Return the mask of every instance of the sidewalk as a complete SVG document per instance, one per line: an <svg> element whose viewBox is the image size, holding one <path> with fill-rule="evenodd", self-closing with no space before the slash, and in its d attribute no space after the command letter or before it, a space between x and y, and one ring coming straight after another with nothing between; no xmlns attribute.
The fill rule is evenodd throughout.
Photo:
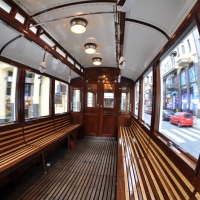
<svg viewBox="0 0 200 200"><path fill-rule="evenodd" d="M200 118L198 118L195 116L193 116L194 120L194 124L193 127L200 129Z"/></svg>

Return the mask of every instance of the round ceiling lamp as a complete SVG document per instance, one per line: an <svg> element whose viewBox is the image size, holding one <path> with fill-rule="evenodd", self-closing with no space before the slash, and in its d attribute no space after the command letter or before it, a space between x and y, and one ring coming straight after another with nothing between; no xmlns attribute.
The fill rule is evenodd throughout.
<svg viewBox="0 0 200 200"><path fill-rule="evenodd" d="M98 57L94 57L95 58L92 58L94 66L95 65L101 65L102 58Z"/></svg>
<svg viewBox="0 0 200 200"><path fill-rule="evenodd" d="M86 31L86 27L88 23L86 19L80 18L75 18L70 21L71 29L72 32L78 34L84 33Z"/></svg>
<svg viewBox="0 0 200 200"><path fill-rule="evenodd" d="M89 54L93 54L97 51L96 50L97 45L93 43L87 43L83 46L87 49L85 49L85 53Z"/></svg>

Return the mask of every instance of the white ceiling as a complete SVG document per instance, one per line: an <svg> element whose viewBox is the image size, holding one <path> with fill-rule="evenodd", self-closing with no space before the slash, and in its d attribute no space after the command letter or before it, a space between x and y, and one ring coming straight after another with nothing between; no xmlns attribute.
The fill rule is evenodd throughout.
<svg viewBox="0 0 200 200"><path fill-rule="evenodd" d="M83 34L78 35L74 34L70 31L70 19L59 20L54 22L46 23L44 27L71 55L86 68L89 67L93 67L92 62L92 58L95 55L87 55L84 51L84 44L87 42L95 42L97 45L97 52L100 57L102 57L102 66L112 67L116 67L116 51L115 30L114 25L117 17L113 14L99 14L97 15L87 15L82 18L88 19L88 24L86 32ZM124 40L124 54L126 61L126 67L122 71L122 75L135 81L141 74L166 43L168 40L164 34L157 30L148 26L132 22L126 21L125 25ZM170 38L197 1L197 0L165 0L160 1L154 0L134 0L132 7L126 14L126 18L141 21L157 27L166 33ZM38 1L26 0L14 0L14 2L27 12L30 16L39 12L58 6L64 5L64 7L48 11L33 18L38 22L41 22L61 17L86 13L98 12L116 11L115 3L102 3L91 1L91 3L80 3L83 1L77 0L59 0L55 1L51 0L42 0ZM35 66L34 62L37 63L40 59L38 54L38 60L31 61L32 65ZM79 4L68 6L66 4L78 2L81 4Z"/></svg>
<svg viewBox="0 0 200 200"><path fill-rule="evenodd" d="M26 65L38 70L39 68L39 63L41 63L43 58L44 53L44 49L43 49L35 43L30 41L23 37L22 37L7 45L6 47L3 51L1 55L8 58ZM55 77L57 77L65 81L68 81L69 73L70 70L69 67L60 62L60 60L54 58L51 54L47 53L46 55L46 59L45 60L47 68L45 73L46 73ZM4 35L6 37L0 37L0 47L8 41L8 37L10 40L12 39L18 35L14 30L0 22L0 28L2 28L0 34ZM71 78L75 78L80 76L78 74L72 71Z"/></svg>
<svg viewBox="0 0 200 200"><path fill-rule="evenodd" d="M43 27L50 35L60 43L62 47L68 51L83 67L95 67L92 63L92 57L102 57L102 66L111 67L117 67L116 58L116 49L115 30L115 26L116 16L114 12L110 14L103 14L87 15L82 17L88 21L85 33L81 34L75 34L71 32L70 20L73 18L64 19L43 24ZM85 4L80 4L71 6L63 7L50 11L46 12L35 17L32 18L39 23L53 19L64 17L90 13L101 12L108 12L116 10L115 3L93 3L91 0L91 3ZM36 13L44 9L68 3L76 2L78 1L65 1L67 2L59 1L50 1L42 1L38 2L36 1L16 0L15 2L23 8L27 13L32 14ZM97 44L96 53L92 55L86 54L84 44L90 42Z"/></svg>
<svg viewBox="0 0 200 200"><path fill-rule="evenodd" d="M20 33L13 29L12 29L6 25L6 24L1 21L0 22L0 31L1 29L0 34L0 49L1 51L2 47L14 38L18 36L19 34L20 36Z"/></svg>
<svg viewBox="0 0 200 200"><path fill-rule="evenodd" d="M126 60L126 66L124 70L122 70L122 75L131 79L136 80L146 68L153 59L158 53L160 50L160 48L164 46L167 41L167 38L162 34L158 31L152 28L139 24L130 22L126 22L125 35L124 45L125 47L124 53Z"/></svg>

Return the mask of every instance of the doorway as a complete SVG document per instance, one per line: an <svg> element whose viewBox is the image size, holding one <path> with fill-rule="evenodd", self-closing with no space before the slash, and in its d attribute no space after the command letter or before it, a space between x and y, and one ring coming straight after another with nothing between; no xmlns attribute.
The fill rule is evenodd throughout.
<svg viewBox="0 0 200 200"><path fill-rule="evenodd" d="M84 134L86 136L107 137L115 137L116 135L116 112L117 114L116 105L116 83L114 82L105 83L95 81L97 82L94 82L86 83L85 98L85 105L84 120L85 118L84 125L85 125Z"/></svg>

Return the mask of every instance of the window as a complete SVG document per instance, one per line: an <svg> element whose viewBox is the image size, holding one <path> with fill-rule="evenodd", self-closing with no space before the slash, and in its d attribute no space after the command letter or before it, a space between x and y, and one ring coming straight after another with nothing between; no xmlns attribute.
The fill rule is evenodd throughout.
<svg viewBox="0 0 200 200"><path fill-rule="evenodd" d="M28 71L26 71L24 100L25 118L25 119L36 118L43 116L48 116L49 114L49 100L50 80L48 77L44 76Z"/></svg>
<svg viewBox="0 0 200 200"><path fill-rule="evenodd" d="M191 51L191 47L189 39L187 40L188 46L189 51Z"/></svg>
<svg viewBox="0 0 200 200"><path fill-rule="evenodd" d="M181 55L180 54L179 47L177 47L177 56Z"/></svg>
<svg viewBox="0 0 200 200"><path fill-rule="evenodd" d="M166 91L163 83L161 86L161 94L163 95L161 98L161 107L160 132L164 135L173 143L198 160L200 149L200 145L199 130L195 123L200 117L200 93L199 86L200 74L200 70L198 61L200 45L198 40L199 36L198 30L195 26L183 39L178 45L182 48L182 52L186 54L179 56L175 61L175 66L172 70L170 74L161 74L161 82L165 83L166 80ZM165 65L165 61L171 55L169 54L163 59L161 63L161 67ZM190 51L185 51L183 41L187 41L188 47Z"/></svg>
<svg viewBox="0 0 200 200"><path fill-rule="evenodd" d="M196 81L197 81L197 75L196 70L196 66L193 66L189 68L189 75L190 83L192 83Z"/></svg>
<svg viewBox="0 0 200 200"><path fill-rule="evenodd" d="M184 85L186 85L186 71L184 70L181 74L181 83L182 87Z"/></svg>
<svg viewBox="0 0 200 200"><path fill-rule="evenodd" d="M0 1L0 8L1 8L8 13L10 13L10 12L12 8L12 7L5 2L4 1Z"/></svg>
<svg viewBox="0 0 200 200"><path fill-rule="evenodd" d="M16 101L17 97L16 96L16 92L17 76L18 68L8 64L0 61L0 92L1 96L0 101L0 108L1 106L0 113L0 124L4 124L4 123L16 121Z"/></svg>
<svg viewBox="0 0 200 200"><path fill-rule="evenodd" d="M127 114L131 110L130 99L130 88L128 87L122 87L121 90L121 103L120 105L121 113Z"/></svg>
<svg viewBox="0 0 200 200"><path fill-rule="evenodd" d="M55 80L55 94L54 98L55 104L55 114L67 112L68 110L68 84Z"/></svg>
<svg viewBox="0 0 200 200"><path fill-rule="evenodd" d="M20 23L24 24L25 20L25 19L21 14L17 13L16 14L15 19L19 21Z"/></svg>
<svg viewBox="0 0 200 200"><path fill-rule="evenodd" d="M73 94L72 107L72 111L75 112L80 112L81 110L81 89L77 87L74 87L73 90Z"/></svg>
<svg viewBox="0 0 200 200"><path fill-rule="evenodd" d="M104 108L114 108L114 93L115 85L113 84L104 84Z"/></svg>
<svg viewBox="0 0 200 200"><path fill-rule="evenodd" d="M143 79L144 80L143 83L144 83L143 86L143 114L142 118L150 127L151 123L152 106L152 96L153 88L152 77L153 79L152 69L149 70L151 71L148 71L145 75Z"/></svg>
<svg viewBox="0 0 200 200"><path fill-rule="evenodd" d="M181 44L182 53L185 54L185 50L184 43Z"/></svg>
<svg viewBox="0 0 200 200"><path fill-rule="evenodd" d="M88 89L87 96L87 107L96 107L97 103L97 84L87 84L87 88L88 86L87 91Z"/></svg>

